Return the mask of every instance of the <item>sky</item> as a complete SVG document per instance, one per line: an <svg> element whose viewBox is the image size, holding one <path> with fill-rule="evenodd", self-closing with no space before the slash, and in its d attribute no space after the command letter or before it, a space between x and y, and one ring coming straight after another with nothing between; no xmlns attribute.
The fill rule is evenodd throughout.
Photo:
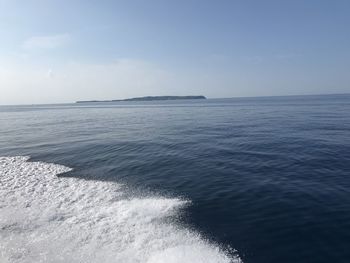
<svg viewBox="0 0 350 263"><path fill-rule="evenodd" d="M288 95L350 93L350 1L346 0L183 0L127 0L123 1L59 0L0 0L0 104L24 104L73 102L79 100L107 100L152 95L204 95L210 98Z"/></svg>

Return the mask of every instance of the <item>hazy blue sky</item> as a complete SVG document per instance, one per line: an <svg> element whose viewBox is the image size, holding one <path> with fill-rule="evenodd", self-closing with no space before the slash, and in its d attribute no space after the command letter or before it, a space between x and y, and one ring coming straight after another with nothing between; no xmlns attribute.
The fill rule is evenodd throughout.
<svg viewBox="0 0 350 263"><path fill-rule="evenodd" d="M91 99L113 99L149 95L205 95L209 97L220 97L333 93L350 93L350 0L256 0L206 1L202 0L84 1L32 1L0 0L0 104L68 102Z"/></svg>

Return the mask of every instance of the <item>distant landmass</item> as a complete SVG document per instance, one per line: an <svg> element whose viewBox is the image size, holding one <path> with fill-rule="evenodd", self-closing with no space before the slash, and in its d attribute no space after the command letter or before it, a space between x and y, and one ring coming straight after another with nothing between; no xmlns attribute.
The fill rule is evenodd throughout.
<svg viewBox="0 0 350 263"><path fill-rule="evenodd" d="M98 100L82 101L78 101L75 103L83 103L102 102L112 102L131 101L152 101L171 100L187 100L202 99L206 99L206 97L201 95L199 96L152 96L138 97L125 99L119 100Z"/></svg>

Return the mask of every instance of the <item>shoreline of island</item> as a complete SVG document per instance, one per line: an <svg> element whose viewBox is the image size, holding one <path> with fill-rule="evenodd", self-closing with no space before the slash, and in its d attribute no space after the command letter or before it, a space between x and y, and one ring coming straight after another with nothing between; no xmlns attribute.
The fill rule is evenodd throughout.
<svg viewBox="0 0 350 263"><path fill-rule="evenodd" d="M140 101L155 101L174 100L192 100L203 99L207 99L205 96L201 95L197 96L149 96L130 98L126 99L112 100L94 100L80 101L76 101L76 103L87 103L114 102L121 102Z"/></svg>

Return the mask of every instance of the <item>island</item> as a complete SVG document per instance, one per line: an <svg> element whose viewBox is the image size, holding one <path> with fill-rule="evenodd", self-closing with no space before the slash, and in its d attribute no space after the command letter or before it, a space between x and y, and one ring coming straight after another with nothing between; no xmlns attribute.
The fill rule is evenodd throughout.
<svg viewBox="0 0 350 263"><path fill-rule="evenodd" d="M153 101L172 100L189 100L206 99L206 97L201 95L199 96L152 96L138 97L125 99L117 100L100 100L80 101L76 101L76 103L87 103L106 102L114 102L133 101Z"/></svg>

